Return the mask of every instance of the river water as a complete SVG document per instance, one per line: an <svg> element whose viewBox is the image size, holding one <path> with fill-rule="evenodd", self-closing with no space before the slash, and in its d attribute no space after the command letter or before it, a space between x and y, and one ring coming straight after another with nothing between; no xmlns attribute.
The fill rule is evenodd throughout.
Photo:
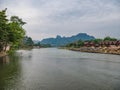
<svg viewBox="0 0 120 90"><path fill-rule="evenodd" d="M44 48L42 49L23 50L19 50L13 55L0 58L0 90L120 90L120 56L118 55L103 54L91 53L87 53L71 51L62 49L52 48Z"/></svg>

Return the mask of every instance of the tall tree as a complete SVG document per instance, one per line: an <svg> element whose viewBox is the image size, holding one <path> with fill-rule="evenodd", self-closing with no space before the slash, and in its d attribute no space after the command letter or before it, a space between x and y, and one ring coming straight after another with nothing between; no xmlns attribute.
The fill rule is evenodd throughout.
<svg viewBox="0 0 120 90"><path fill-rule="evenodd" d="M31 37L26 36L24 39L24 45L29 46L33 46L34 43Z"/></svg>
<svg viewBox="0 0 120 90"><path fill-rule="evenodd" d="M8 39L8 35L9 29L8 20L6 15L6 11L7 9L0 11L0 52L3 51L3 47L5 46Z"/></svg>
<svg viewBox="0 0 120 90"><path fill-rule="evenodd" d="M0 52L4 50L2 49L6 50L7 45L9 44L13 47L14 47L18 46L21 41L24 37L25 35L25 31L22 26L27 23L25 22L23 22L22 19L21 19L17 16L11 16L10 20L7 19L6 12L7 9L0 11Z"/></svg>
<svg viewBox="0 0 120 90"><path fill-rule="evenodd" d="M9 25L11 30L10 29L9 35L9 39L10 43L14 44L13 45L13 49L15 47L18 47L19 44L24 37L25 35L25 31L22 26L26 23L21 20L23 19L21 19L17 16L12 16L10 20L10 21Z"/></svg>

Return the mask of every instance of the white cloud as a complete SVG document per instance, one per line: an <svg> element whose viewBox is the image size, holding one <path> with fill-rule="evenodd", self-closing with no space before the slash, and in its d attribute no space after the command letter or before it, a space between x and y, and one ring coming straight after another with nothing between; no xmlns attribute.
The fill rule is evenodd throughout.
<svg viewBox="0 0 120 90"><path fill-rule="evenodd" d="M82 32L85 32L89 34L94 35L97 37L102 37L106 35L110 35L119 38L120 34L119 27L120 29L120 4L119 0L35 0L20 0L22 1L15 0L9 1L11 0L2 0L0 6L2 9L7 7L8 9L8 15L16 15L22 18L27 22L27 25L25 25L25 29L26 29L28 35L29 35L34 39L42 39L46 37L50 37L59 34L66 36L68 36ZM95 33L99 31L101 29L100 33Z"/></svg>

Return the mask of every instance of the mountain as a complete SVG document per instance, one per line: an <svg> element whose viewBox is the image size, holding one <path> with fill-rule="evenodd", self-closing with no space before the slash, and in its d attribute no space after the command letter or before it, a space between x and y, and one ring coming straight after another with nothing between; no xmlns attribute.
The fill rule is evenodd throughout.
<svg viewBox="0 0 120 90"><path fill-rule="evenodd" d="M62 46L67 44L70 43L80 40L85 40L83 41L87 40L91 40L96 38L95 37L88 35L85 33L79 33L79 34L69 37L62 37L59 35L56 36L56 38L48 38L44 39L39 43L44 44L50 44L52 46Z"/></svg>

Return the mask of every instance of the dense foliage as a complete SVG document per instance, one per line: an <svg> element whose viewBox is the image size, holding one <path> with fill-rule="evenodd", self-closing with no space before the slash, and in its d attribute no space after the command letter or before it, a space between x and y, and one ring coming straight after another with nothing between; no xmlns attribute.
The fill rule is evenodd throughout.
<svg viewBox="0 0 120 90"><path fill-rule="evenodd" d="M31 37L25 36L27 37L24 37L23 41L24 45L29 46L33 46L34 44L34 43Z"/></svg>
<svg viewBox="0 0 120 90"><path fill-rule="evenodd" d="M93 42L94 44L98 44L103 41L117 41L117 39L116 38L112 38L108 36L103 39L97 39L89 40L85 41L81 40L71 43L67 44L66 47L70 47L77 48L84 46L84 42Z"/></svg>
<svg viewBox="0 0 120 90"><path fill-rule="evenodd" d="M80 40L75 42L65 45L67 46L65 47L75 47L76 48L84 46L84 41Z"/></svg>
<svg viewBox="0 0 120 90"><path fill-rule="evenodd" d="M18 46L24 37L25 35L25 30L23 29L23 25L26 23L22 21L23 20L16 16L11 16L11 17L9 20L6 15L6 11L7 9L4 10L0 11L0 52L5 51L6 51L6 48L8 45L12 47L10 48L13 49L17 47L18 47Z"/></svg>
<svg viewBox="0 0 120 90"><path fill-rule="evenodd" d="M29 49L33 48L34 44L34 43L31 37L25 36L21 42L18 48Z"/></svg>
<svg viewBox="0 0 120 90"><path fill-rule="evenodd" d="M112 38L108 36L104 38L104 41L116 41L117 39L116 38Z"/></svg>

